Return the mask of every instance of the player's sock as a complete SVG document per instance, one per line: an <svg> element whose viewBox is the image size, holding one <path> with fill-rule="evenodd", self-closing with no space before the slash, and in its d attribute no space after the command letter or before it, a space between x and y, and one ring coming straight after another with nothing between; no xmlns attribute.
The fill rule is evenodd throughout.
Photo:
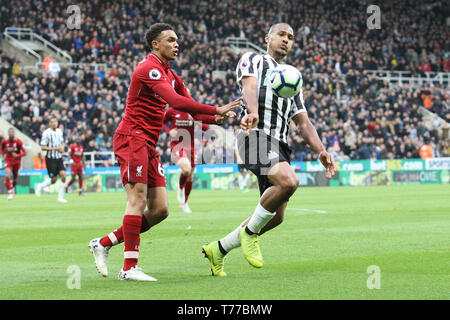
<svg viewBox="0 0 450 320"><path fill-rule="evenodd" d="M179 188L182 189L184 188L188 177L186 176L182 173L180 174L179 183Z"/></svg>
<svg viewBox="0 0 450 320"><path fill-rule="evenodd" d="M82 190L83 184L83 179L79 178L79 182L78 180L79 185L79 189Z"/></svg>
<svg viewBox="0 0 450 320"><path fill-rule="evenodd" d="M142 220L141 216L133 215L125 215L123 221L124 252L124 265L123 270L126 271L136 266L138 261L140 240L140 232Z"/></svg>
<svg viewBox="0 0 450 320"><path fill-rule="evenodd" d="M68 188L69 187L73 184L75 180L74 179L73 177L69 182L66 187Z"/></svg>
<svg viewBox="0 0 450 320"><path fill-rule="evenodd" d="M232 250L233 249L240 247L241 244L239 238L239 233L242 228L242 225L239 225L237 228L220 240L219 241L219 247L220 251L224 254L226 254Z"/></svg>
<svg viewBox="0 0 450 320"><path fill-rule="evenodd" d="M11 180L9 177L6 177L5 180L5 185L7 190L11 190L12 189Z"/></svg>
<svg viewBox="0 0 450 320"><path fill-rule="evenodd" d="M239 174L238 178L238 182L240 190L243 190L244 188L244 183L243 185L244 180L243 176Z"/></svg>
<svg viewBox="0 0 450 320"><path fill-rule="evenodd" d="M63 198L65 191L65 186L66 188L64 181L63 183L61 180L58 194L58 198L60 199Z"/></svg>
<svg viewBox="0 0 450 320"><path fill-rule="evenodd" d="M263 227L272 219L275 214L275 213L270 212L263 208L259 202L254 212L249 221L246 228L246 232L251 235L256 233L256 234L260 232Z"/></svg>
<svg viewBox="0 0 450 320"><path fill-rule="evenodd" d="M13 180L13 188L15 188L18 182L17 179L17 178L16 176Z"/></svg>
<svg viewBox="0 0 450 320"><path fill-rule="evenodd" d="M121 226L100 240L100 244L105 247L111 247L118 244L123 242L123 226ZM144 233L150 229L150 227L144 215L142 215L142 217L141 228L140 233Z"/></svg>
<svg viewBox="0 0 450 320"><path fill-rule="evenodd" d="M192 189L192 181L188 181L190 180L186 181L185 186L184 184L185 192L185 202L187 203L189 195Z"/></svg>
<svg viewBox="0 0 450 320"><path fill-rule="evenodd" d="M40 184L40 185L42 189L46 187L51 185L51 179L46 179L45 181Z"/></svg>
<svg viewBox="0 0 450 320"><path fill-rule="evenodd" d="M247 185L250 178L251 177L249 173L247 172L243 182L243 188L241 189L245 189L245 188Z"/></svg>

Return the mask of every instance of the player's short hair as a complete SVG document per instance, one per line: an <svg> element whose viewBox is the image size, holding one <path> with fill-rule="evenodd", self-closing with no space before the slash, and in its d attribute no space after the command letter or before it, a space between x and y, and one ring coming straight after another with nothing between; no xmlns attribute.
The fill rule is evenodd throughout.
<svg viewBox="0 0 450 320"><path fill-rule="evenodd" d="M166 30L174 30L173 26L169 24L165 23L156 23L152 25L151 25L149 29L146 31L144 41L150 50L153 49L152 46L152 42L153 40L157 40L161 33Z"/></svg>

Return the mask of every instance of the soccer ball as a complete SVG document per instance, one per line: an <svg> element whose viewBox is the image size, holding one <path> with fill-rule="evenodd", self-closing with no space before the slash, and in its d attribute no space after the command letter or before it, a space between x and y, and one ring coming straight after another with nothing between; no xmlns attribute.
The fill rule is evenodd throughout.
<svg viewBox="0 0 450 320"><path fill-rule="evenodd" d="M270 71L269 79L271 88L274 93L279 97L284 98L291 98L299 93L303 82L301 74L296 68L290 65L283 64L278 66Z"/></svg>

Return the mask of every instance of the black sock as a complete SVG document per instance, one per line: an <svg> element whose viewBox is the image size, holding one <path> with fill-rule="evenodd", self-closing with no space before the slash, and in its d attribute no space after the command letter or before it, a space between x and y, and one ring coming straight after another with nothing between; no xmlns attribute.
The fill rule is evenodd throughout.
<svg viewBox="0 0 450 320"><path fill-rule="evenodd" d="M223 255L226 255L228 252L222 247L224 246L222 246L220 241L218 241L218 245L219 249Z"/></svg>
<svg viewBox="0 0 450 320"><path fill-rule="evenodd" d="M248 227L247 225L245 229L245 230L247 234L251 235L255 234L255 233L251 231Z"/></svg>

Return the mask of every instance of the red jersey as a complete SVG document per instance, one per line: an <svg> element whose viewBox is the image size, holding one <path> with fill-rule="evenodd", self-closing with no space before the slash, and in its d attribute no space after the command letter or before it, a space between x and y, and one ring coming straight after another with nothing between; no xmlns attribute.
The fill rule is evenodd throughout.
<svg viewBox="0 0 450 320"><path fill-rule="evenodd" d="M20 163L22 157L26 156L26 151L23 146L23 144L21 140L17 138L11 140L9 138L2 140L1 149L1 155L3 156L6 154L5 162L10 163ZM13 157L12 153L16 153L17 157Z"/></svg>
<svg viewBox="0 0 450 320"><path fill-rule="evenodd" d="M198 103L191 98L184 85L180 77L175 74L170 68L169 64L163 63L159 57L152 53L142 60L134 71L131 79L125 111L122 120L116 131L116 133L140 137L155 145L159 139L159 135L163 125L164 110L169 103L173 108L183 110L191 113L216 114L216 107L205 105Z"/></svg>
<svg viewBox="0 0 450 320"><path fill-rule="evenodd" d="M170 123L170 127L165 130L169 131L173 129L182 129L186 130L190 137L185 141L183 134L180 133L179 140L175 140L171 139L170 144L172 150L177 144L182 143L185 147L194 148L194 138L195 121L202 121L202 130L209 130L209 124L216 123L216 116L197 114L192 115L188 113L169 107L165 113L164 120L164 124Z"/></svg>
<svg viewBox="0 0 450 320"><path fill-rule="evenodd" d="M81 164L84 152L84 147L80 145L74 143L69 146L69 154L74 162L74 164Z"/></svg>

